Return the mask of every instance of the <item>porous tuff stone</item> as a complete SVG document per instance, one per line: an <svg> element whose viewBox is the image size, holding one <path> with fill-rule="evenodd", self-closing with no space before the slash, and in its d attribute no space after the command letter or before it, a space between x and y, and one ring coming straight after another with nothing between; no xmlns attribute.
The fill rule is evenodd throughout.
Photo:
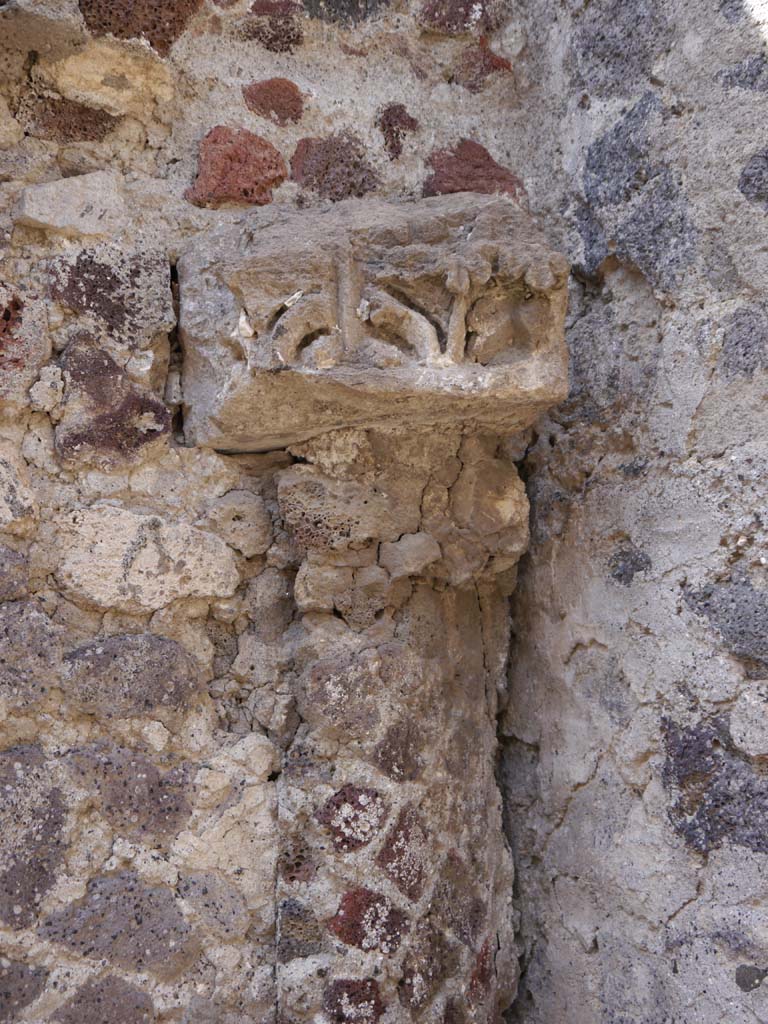
<svg viewBox="0 0 768 1024"><path fill-rule="evenodd" d="M243 88L243 97L249 110L264 117L273 120L280 125L285 125L291 122L297 122L301 119L304 108L303 94L297 85L288 79L278 77L251 83Z"/></svg>
<svg viewBox="0 0 768 1024"><path fill-rule="evenodd" d="M105 959L116 966L135 971L146 971L169 980L194 961L199 951L191 929L183 917L171 890L166 887L147 885L129 870L115 875L94 877L88 884L87 891L82 901L74 902L51 914L40 924L39 933L49 941L60 944L85 957L97 960Z"/></svg>
<svg viewBox="0 0 768 1024"><path fill-rule="evenodd" d="M291 159L291 178L302 186L315 192L322 198L337 201L352 197L361 197L374 190L379 182L378 176L368 161L364 147L360 140L348 132L323 138L305 138L300 140Z"/></svg>
<svg viewBox="0 0 768 1024"><path fill-rule="evenodd" d="M190 441L228 450L273 449L340 426L472 420L517 429L531 423L540 410L566 393L565 355L561 340L567 267L534 228L528 216L511 201L463 195L410 204L344 203L332 214L282 217L278 226L255 219L245 227L216 232L185 253L178 263L182 298L180 327L185 353L183 388L188 413L184 426Z"/></svg>
<svg viewBox="0 0 768 1024"><path fill-rule="evenodd" d="M115 975L108 975L102 979L85 982L75 993L51 1018L58 1024L104 1024L108 1021L112 1024L153 1024L156 1018L151 998L134 985Z"/></svg>
<svg viewBox="0 0 768 1024"><path fill-rule="evenodd" d="M426 197L468 191L482 193L506 193L518 201L525 201L526 193L522 181L508 169L497 163L483 146L471 140L463 139L452 148L436 150L430 156L428 162L433 172L424 184L423 193Z"/></svg>
<svg viewBox="0 0 768 1024"><path fill-rule="evenodd" d="M200 144L199 164L197 176L191 188L185 192L185 198L196 205L216 207L225 203L264 205L272 201L272 191L287 178L287 169L280 153L270 142L244 129L233 129L223 126L216 126L209 131Z"/></svg>
<svg viewBox="0 0 768 1024"><path fill-rule="evenodd" d="M175 641L148 633L117 635L88 643L68 652L63 661L60 686L67 700L78 710L104 718L134 717L147 714L155 718L170 719L187 708L202 684L202 674L193 657Z"/></svg>
<svg viewBox="0 0 768 1024"><path fill-rule="evenodd" d="M145 38L159 54L167 54L174 42L184 30L188 21L201 5L201 0L176 0L171 4L158 0L78 0L78 4L88 29L95 35L112 35L122 39Z"/></svg>

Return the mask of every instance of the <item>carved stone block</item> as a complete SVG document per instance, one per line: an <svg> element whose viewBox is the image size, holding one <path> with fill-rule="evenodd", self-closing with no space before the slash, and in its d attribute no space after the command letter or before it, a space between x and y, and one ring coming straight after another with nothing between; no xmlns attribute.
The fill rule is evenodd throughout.
<svg viewBox="0 0 768 1024"><path fill-rule="evenodd" d="M563 339L567 270L565 258L552 250L526 213L509 199L465 193L407 203L347 201L326 212L256 216L198 239L179 261L181 336L185 351L183 386L188 440L228 451L265 450L285 446L340 427L403 426L470 421L506 431L525 427L545 408L566 396L567 360Z"/></svg>

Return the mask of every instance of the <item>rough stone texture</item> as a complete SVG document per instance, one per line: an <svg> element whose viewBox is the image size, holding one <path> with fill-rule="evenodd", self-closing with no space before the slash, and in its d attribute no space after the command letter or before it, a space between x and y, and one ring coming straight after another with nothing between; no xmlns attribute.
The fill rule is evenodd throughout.
<svg viewBox="0 0 768 1024"><path fill-rule="evenodd" d="M66 699L83 712L106 718L148 715L162 719L185 709L200 688L201 678L199 666L177 641L145 633L114 636L90 642L67 653L63 662L60 686Z"/></svg>
<svg viewBox="0 0 768 1024"><path fill-rule="evenodd" d="M256 41L269 51L275 53L292 53L295 48L301 46L304 40L304 33L302 25L302 6L295 0L254 0L241 24L241 33L244 39Z"/></svg>
<svg viewBox="0 0 768 1024"><path fill-rule="evenodd" d="M378 176L367 160L364 147L358 139L349 133L322 138L307 138L301 139L291 159L291 176L294 181L318 194L322 198L337 201L352 197L361 197L375 189L379 182Z"/></svg>
<svg viewBox="0 0 768 1024"><path fill-rule="evenodd" d="M768 347L766 216L767 15L758 0L541 0L519 5L500 0L209 0L179 3L10 0L0 5L0 730L4 779L0 857L0 1017L22 1024L154 1020L192 1024L498 1024L752 1024L767 1017L765 400ZM193 203L202 142L213 131L224 140ZM570 395L567 391L562 332L568 267ZM271 161L270 185L243 132L251 130Z"/></svg>
<svg viewBox="0 0 768 1024"><path fill-rule="evenodd" d="M40 935L53 943L62 944L81 956L97 960L105 959L116 966L135 971L148 971L162 978L172 978L194 961L198 951L189 926L179 910L171 890L162 886L152 886L141 882L133 872L125 871L113 876L99 876L90 880L83 901L70 904L48 916L39 927Z"/></svg>
<svg viewBox="0 0 768 1024"><path fill-rule="evenodd" d="M4 750L0 755L0 785L4 794L1 817L2 837L0 844L0 920L13 930L33 924L40 902L54 884L65 852L64 827L66 812L62 792L51 780L50 769L39 746L25 745Z"/></svg>
<svg viewBox="0 0 768 1024"><path fill-rule="evenodd" d="M285 78L274 78L253 83L243 87L243 97L249 110L266 118L270 118L280 125L299 121L304 111L304 100L302 92L296 84Z"/></svg>
<svg viewBox="0 0 768 1024"><path fill-rule="evenodd" d="M66 1002L51 1018L59 1024L101 1024L105 1021L109 1021L113 1024L152 1024L156 1019L152 1002L149 996L119 977L110 975L98 981L90 981L80 987L73 997Z"/></svg>
<svg viewBox="0 0 768 1024"><path fill-rule="evenodd" d="M463 196L432 200L421 206L347 203L335 215L302 215L294 233L284 222L258 233L258 246L245 263L237 253L252 235L248 230L221 232L181 259L178 272L186 302L181 313L182 340L186 351L184 390L190 413L185 424L191 438L228 449L253 450L291 443L336 426L392 422L392 397L397 396L396 420L407 406L412 422L449 421L467 415L481 420L484 411L498 421L498 402L505 402L511 430L519 427L564 386L564 366L558 337L564 309L565 266L518 208L508 201ZM249 378L242 375L243 359L253 368ZM257 423L248 411L256 406L262 413ZM218 270L215 286L208 269L214 263ZM231 337L239 338L239 351L232 349ZM458 403L450 388L463 395ZM294 255L287 258L287 239ZM357 254L350 267L349 250Z"/></svg>
<svg viewBox="0 0 768 1024"><path fill-rule="evenodd" d="M0 1012L3 1020L13 1024L19 1017L22 1011L39 996L45 987L48 975L47 971L41 968L31 968L23 963L4 958L0 963Z"/></svg>
<svg viewBox="0 0 768 1024"><path fill-rule="evenodd" d="M184 195L189 201L200 206L218 206L226 202L234 203L264 205L272 201L272 192L288 175L282 156L267 140L244 129L233 130L224 126L216 126L207 133L200 145L199 169L194 184Z"/></svg>
<svg viewBox="0 0 768 1024"><path fill-rule="evenodd" d="M61 363L64 385L59 421L55 431L56 450L63 463L71 464L94 464L102 468L149 458L170 431L171 417L163 402L133 382L109 355L85 338L75 338L68 347Z"/></svg>
<svg viewBox="0 0 768 1024"><path fill-rule="evenodd" d="M430 156L428 162L433 171L424 184L424 196L432 196L469 191L492 194L505 193L519 201L525 199L525 191L521 180L508 169L498 164L484 147L475 141L464 139L451 148L436 150Z"/></svg>
<svg viewBox="0 0 768 1024"><path fill-rule="evenodd" d="M403 104L389 104L380 112L376 123L383 136L385 147L389 156L390 160L395 160L402 156L404 139L407 133L415 132L419 127L419 122L412 116L408 112Z"/></svg>
<svg viewBox="0 0 768 1024"><path fill-rule="evenodd" d="M78 0L78 5L88 29L95 35L109 34L123 39L145 38L155 50L164 55L168 53L172 45L185 28L190 18L200 6L202 0L177 0L171 5L158 0L82 0Z"/></svg>
<svg viewBox="0 0 768 1024"><path fill-rule="evenodd" d="M156 516L142 515L111 506L99 506L65 516L59 524L62 556L57 573L63 587L96 606L134 612L160 609L178 599L191 596L230 597L237 586L238 578L233 555L224 542L213 534L187 526L168 523Z"/></svg>

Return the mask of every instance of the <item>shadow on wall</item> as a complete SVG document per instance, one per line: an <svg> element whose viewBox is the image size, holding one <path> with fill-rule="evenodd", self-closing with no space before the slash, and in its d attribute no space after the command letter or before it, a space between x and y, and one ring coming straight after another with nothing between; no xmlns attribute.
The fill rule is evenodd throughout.
<svg viewBox="0 0 768 1024"><path fill-rule="evenodd" d="M574 266L568 334L572 362L570 399L534 434L522 467L532 502L532 543L515 596L509 703L499 722L508 829L515 854L523 972L518 997L506 1019L531 1024L703 1024L752 1022L768 1015L768 945L761 922L768 893L768 655L768 537L764 516L768 454L764 401L768 379L768 259L763 242L768 203L768 7L757 0L640 0L538 4L528 16L527 74L537 82L537 128L529 149L551 136L560 139L559 159L529 188L552 233L563 235Z"/></svg>

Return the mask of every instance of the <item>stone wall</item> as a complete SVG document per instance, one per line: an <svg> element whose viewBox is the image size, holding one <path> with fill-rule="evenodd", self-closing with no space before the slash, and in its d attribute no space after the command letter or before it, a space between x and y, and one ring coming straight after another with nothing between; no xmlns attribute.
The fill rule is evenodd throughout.
<svg viewBox="0 0 768 1024"><path fill-rule="evenodd" d="M768 609L765 508L768 327L765 305L766 14L763 4L744 2L536 3L523 17L532 119L548 129L525 137L525 181L532 203L573 263L570 313L571 395L557 413L537 426L523 466L532 507L532 542L515 599L509 704L501 721L509 835L515 852L524 949L521 989L512 1019L529 1022L751 1022L765 1019L768 1009L765 896L768 723L765 700Z"/></svg>
<svg viewBox="0 0 768 1024"><path fill-rule="evenodd" d="M768 204L765 127L768 21L757 0L438 0L8 0L0 5L0 700L0 820L0 1021L214 1024L329 1022L581 1022L753 1022L767 1015L765 925L766 783L765 394L768 348L763 221ZM570 264L571 397L548 418L468 425L459 416L438 431L359 424L326 444L275 433L279 447L202 437L188 377L196 308L184 329L185 269L219 232L285 228L287 248L302 240L301 219L345 201L413 200L471 190L530 212ZM254 324L209 307L208 335L221 327L221 370L246 351ZM515 463L531 497L530 545L512 602L513 639L509 664L507 600L529 532ZM384 479L388 496L373 516L357 515ZM516 878L501 837L496 769ZM312 336L312 370L334 356Z"/></svg>

